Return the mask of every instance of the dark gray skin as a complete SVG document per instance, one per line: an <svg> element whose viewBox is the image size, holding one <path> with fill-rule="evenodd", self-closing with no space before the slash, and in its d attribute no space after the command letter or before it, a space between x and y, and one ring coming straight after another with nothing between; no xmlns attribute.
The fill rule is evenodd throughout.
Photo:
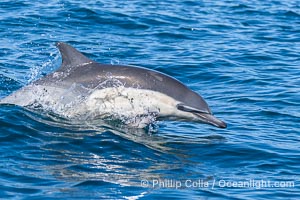
<svg viewBox="0 0 300 200"><path fill-rule="evenodd" d="M182 83L174 78L160 72L140 67L115 65L101 64L98 63L89 59L74 48L62 42L58 42L57 45L61 53L63 62L61 67L56 71L33 83L37 85L52 85L56 87L63 87L61 88L69 87L74 83L79 84L85 88L92 89L98 88L100 83L101 83L109 78L120 81L125 87L131 87L141 89L145 89L159 92L169 96L182 103L177 105L177 109L195 114L195 116L201 118L202 122L211 124L220 128L226 128L226 124L222 121L214 117L208 105L202 97L188 88ZM112 85L103 85L100 87L104 88Z"/></svg>

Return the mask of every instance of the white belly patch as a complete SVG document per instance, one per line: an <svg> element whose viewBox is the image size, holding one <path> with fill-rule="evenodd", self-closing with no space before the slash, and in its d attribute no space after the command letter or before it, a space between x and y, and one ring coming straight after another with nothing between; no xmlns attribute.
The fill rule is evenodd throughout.
<svg viewBox="0 0 300 200"><path fill-rule="evenodd" d="M142 127L154 121L157 116L164 117L173 116L177 110L176 106L179 102L170 97L159 92L149 90L130 88L126 88L121 86L114 88L107 88L99 90L94 91L86 100L86 108L91 114L94 113L97 115L108 116L113 116L118 118L125 119L124 122L131 126Z"/></svg>

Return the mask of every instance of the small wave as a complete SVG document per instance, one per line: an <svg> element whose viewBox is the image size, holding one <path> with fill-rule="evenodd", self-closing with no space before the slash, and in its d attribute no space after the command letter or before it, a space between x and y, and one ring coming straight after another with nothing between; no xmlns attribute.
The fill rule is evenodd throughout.
<svg viewBox="0 0 300 200"><path fill-rule="evenodd" d="M244 4L237 4L239 5L234 5L229 8L236 10L253 9L251 6Z"/></svg>
<svg viewBox="0 0 300 200"><path fill-rule="evenodd" d="M300 14L296 12L292 11L288 11L282 14L285 14L283 15L289 18L291 17L296 18L300 18Z"/></svg>
<svg viewBox="0 0 300 200"><path fill-rule="evenodd" d="M295 112L295 113L286 112L286 111L279 110L273 111L275 110L270 110L264 109L259 112L262 116L275 117L290 118L294 118L298 120L296 121L300 121L300 115L297 115L299 114Z"/></svg>

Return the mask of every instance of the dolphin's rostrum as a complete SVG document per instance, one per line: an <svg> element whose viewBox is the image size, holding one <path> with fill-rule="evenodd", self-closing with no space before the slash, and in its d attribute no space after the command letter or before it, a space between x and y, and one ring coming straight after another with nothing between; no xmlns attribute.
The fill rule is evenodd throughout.
<svg viewBox="0 0 300 200"><path fill-rule="evenodd" d="M69 45L61 41L56 44L62 56L62 64L60 68L54 72L32 83L0 101L0 103L14 104L22 106L34 106L39 105L64 116L71 118L83 118L87 119L113 117L122 117L128 125L138 127L143 127L152 122L154 118L193 121L210 124L220 128L226 128L226 124L222 121L214 117L210 109L205 101L200 95L186 87L183 83L167 75L157 71L135 66L125 66L119 65L101 64L91 60Z"/></svg>

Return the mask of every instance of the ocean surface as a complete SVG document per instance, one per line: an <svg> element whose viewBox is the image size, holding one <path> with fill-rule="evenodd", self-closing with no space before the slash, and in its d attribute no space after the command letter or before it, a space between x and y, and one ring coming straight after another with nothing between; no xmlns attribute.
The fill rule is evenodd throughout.
<svg viewBox="0 0 300 200"><path fill-rule="evenodd" d="M60 67L61 57L54 44L58 41L67 42L86 54L90 58L102 63L135 65L157 70L176 78L204 97L217 117L228 123L227 129L220 129L207 125L189 122L158 122L153 128L135 129L101 124L93 126L64 119L49 114L11 105L0 105L0 199L7 199L205 199L300 199L300 1L281 0L247 1L214 1L168 0L92 1L56 0L41 1L17 0L13 1L1 0L0 8L0 99Z"/></svg>

